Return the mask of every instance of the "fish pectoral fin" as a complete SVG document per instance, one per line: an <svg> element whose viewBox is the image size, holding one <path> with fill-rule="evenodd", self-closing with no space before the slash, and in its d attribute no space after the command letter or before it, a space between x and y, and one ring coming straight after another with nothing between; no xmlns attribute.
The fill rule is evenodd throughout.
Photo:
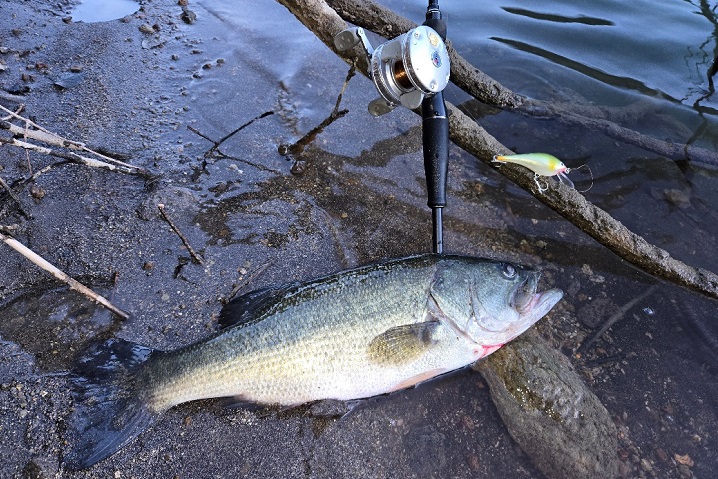
<svg viewBox="0 0 718 479"><path fill-rule="evenodd" d="M391 328L374 338L368 346L368 354L371 361L384 365L402 365L419 357L432 347L436 342L433 337L436 329L440 324L437 320L403 325Z"/></svg>

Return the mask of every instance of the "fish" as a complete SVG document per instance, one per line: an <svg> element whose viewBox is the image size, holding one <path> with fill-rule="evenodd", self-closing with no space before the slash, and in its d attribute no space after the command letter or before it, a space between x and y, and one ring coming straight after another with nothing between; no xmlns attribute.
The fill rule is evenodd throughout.
<svg viewBox="0 0 718 479"><path fill-rule="evenodd" d="M463 256L428 254L395 259L332 274L315 280L263 288L238 296L222 308L219 318L221 329L208 337L175 350L161 351L117 338L111 339L83 356L70 374L74 406L68 420L68 450L62 459L69 470L85 469L115 453L158 420L162 413L176 405L193 400L227 397L242 403L290 407L321 400L349 401L392 393L468 365L488 355L522 333L551 310L564 294L559 288L536 292L540 271L508 262Z"/></svg>
<svg viewBox="0 0 718 479"><path fill-rule="evenodd" d="M575 188L573 181L567 175L571 170L561 160L554 156L546 153L522 153L524 154L502 155L495 155L492 160L493 162L518 164L530 169L538 176L557 176L560 181L570 187Z"/></svg>

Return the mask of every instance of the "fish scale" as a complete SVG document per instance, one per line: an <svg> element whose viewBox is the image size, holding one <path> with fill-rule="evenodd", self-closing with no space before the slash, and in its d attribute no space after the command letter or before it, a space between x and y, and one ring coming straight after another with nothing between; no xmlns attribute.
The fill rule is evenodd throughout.
<svg viewBox="0 0 718 479"><path fill-rule="evenodd" d="M298 404L322 398L328 388L321 385L332 384L335 392L332 399L348 399L381 394L368 386L384 380L368 377L382 373L382 369L368 361L367 346L373 338L390 328L404 324L423 321L427 310L427 299L434 266L428 262L396 270L373 270L364 274L345 275L342 282L334 281L287 294L280 308L271 308L248 324L238 324L201 346L193 345L160 358L147 370L152 376L154 403L158 411L189 400L223 396L237 396L244 401L268 404ZM395 294L400 288L415 292L409 295ZM344 298L337 302L337 295ZM351 335L343 334L350 329Z"/></svg>
<svg viewBox="0 0 718 479"><path fill-rule="evenodd" d="M459 256L423 255L389 261L333 274L316 280L253 291L235 299L224 307L219 320L225 327L209 337L173 351L162 352L115 338L82 358L71 375L75 408L67 424L73 446L64 459L69 469L85 468L114 453L153 423L171 406L196 399L231 396L242 402L291 406L322 399L353 400L392 392L470 364L519 335L549 311L563 294L556 289L535 293L539 273L528 268L492 260Z"/></svg>

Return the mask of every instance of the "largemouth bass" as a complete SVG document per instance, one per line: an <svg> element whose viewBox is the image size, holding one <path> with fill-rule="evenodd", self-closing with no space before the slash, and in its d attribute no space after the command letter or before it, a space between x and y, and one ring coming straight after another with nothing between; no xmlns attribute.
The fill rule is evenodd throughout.
<svg viewBox="0 0 718 479"><path fill-rule="evenodd" d="M238 297L224 307L219 318L224 328L205 339L173 351L162 352L120 340L111 340L81 360L72 375L76 408L70 418L68 440L75 445L64 458L67 468L84 469L112 454L156 421L163 412L178 404L203 398L234 397L243 402L292 406L323 399L349 400L374 396L399 390L467 365L497 350L539 320L559 301L563 293L557 289L536 293L539 272L521 266L484 259L455 256L419 255L337 273L313 281L257 290Z"/></svg>

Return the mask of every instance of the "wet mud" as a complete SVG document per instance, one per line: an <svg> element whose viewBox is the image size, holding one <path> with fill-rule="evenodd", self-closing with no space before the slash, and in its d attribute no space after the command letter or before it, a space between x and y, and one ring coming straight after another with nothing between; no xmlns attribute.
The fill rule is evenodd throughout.
<svg viewBox="0 0 718 479"><path fill-rule="evenodd" d="M348 69L282 7L272 1L242 16L222 2L191 2L184 8L169 0L141 2L139 10L120 19L94 23L71 21L73 3L9 0L0 5L0 40L0 103L11 109L24 104L23 115L63 136L116 154L154 174L151 179L100 170L5 146L0 147L0 176L13 186L27 218L9 196L0 191L0 223L26 245L132 314L123 322L67 288L2 244L0 257L0 476L5 477L443 477L545 478L511 436L491 398L487 382L471 368L365 404L342 418L225 407L218 401L201 401L173 408L158 423L112 457L87 470L71 473L62 467L66 415L72 406L66 374L77 355L91 344L113 336L168 350L213 333L223 299L249 279L246 289L304 279L379 260L431 250L431 215L426 203L419 117L405 110L374 119L365 108L376 92L365 78L353 77L341 103L350 112L330 125L302 152L303 175L291 174L292 163L278 153L278 146L296 141L331 113ZM584 355L574 353L600 319L580 319L580 314L608 315L655 282L625 264L492 171L453 146L450 153L449 204L445 212L445 249L452 253L508 259L544 269L542 285L563 288L566 297L536 330L567 357L616 422L621 477L710 478L718 424L715 383L718 332L703 320L715 310L713 303L667 285L631 311ZM158 213L160 203L205 263L196 265L180 239ZM221 144L222 155L207 152L214 146L188 126L216 141L268 110L274 112L244 128ZM488 119L519 131L527 124L500 114ZM680 208L687 201L676 191L665 208ZM19 181L49 166L30 186ZM191 23L182 18L188 9L196 15ZM599 299L604 306L586 309Z"/></svg>

